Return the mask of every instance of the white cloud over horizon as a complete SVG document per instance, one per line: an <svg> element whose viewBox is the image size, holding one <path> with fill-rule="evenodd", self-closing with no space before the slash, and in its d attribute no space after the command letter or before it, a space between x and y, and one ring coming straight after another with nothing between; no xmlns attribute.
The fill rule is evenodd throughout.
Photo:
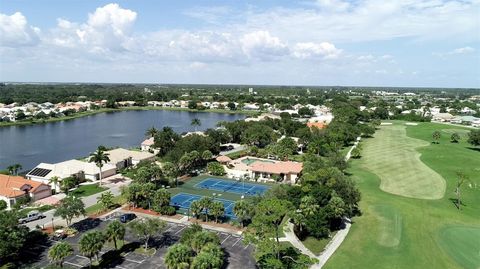
<svg viewBox="0 0 480 269"><path fill-rule="evenodd" d="M403 58L395 56L399 49L388 51L376 45L366 49L355 49L356 44L408 39L411 44L427 44L441 40L449 41L456 40L456 49L442 53L428 52L435 55L457 55L469 53L478 57L478 53L472 45L480 42L480 36L475 34L479 29L474 8L480 8L480 1L400 0L389 1L371 0L350 2L341 0L318 0L294 7L274 7L263 9L250 8L241 12L225 6L196 8L183 11L184 16L206 23L196 27L160 27L155 30L144 31L137 29L137 21L141 20L142 12L111 3L92 10L85 21L74 21L62 17L54 18L57 22L55 27L42 29L29 24L28 19L19 11L10 15L0 13L0 66L13 62L19 70L35 62L48 64L53 68L67 67L73 70L77 66L84 73L83 65L89 65L92 70L132 70L133 66L138 69L150 66L176 66L177 69L159 68L166 74L184 68L193 72L208 69L212 72L229 69L243 79L256 69L266 76L277 69L267 64L275 63L279 67L291 66L283 72L293 72L278 79L295 78L294 84L313 81L333 75L342 76L344 72L349 72L350 85L356 83L353 74L375 74L405 76L416 72L417 65L399 67ZM7 80L15 74L14 69L0 72L0 79ZM222 23L223 17L235 18ZM480 80L470 79L479 84Z"/></svg>

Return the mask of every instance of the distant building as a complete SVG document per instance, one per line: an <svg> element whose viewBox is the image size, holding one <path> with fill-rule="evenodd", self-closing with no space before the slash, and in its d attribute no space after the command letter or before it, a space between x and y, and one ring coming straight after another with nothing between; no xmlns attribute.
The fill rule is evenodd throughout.
<svg viewBox="0 0 480 269"><path fill-rule="evenodd" d="M155 160L155 155L151 153L143 151L139 151L129 150L121 148L111 150L104 152L108 154L110 160L109 164L115 166L118 170L132 165L136 165L142 161L151 161Z"/></svg>
<svg viewBox="0 0 480 269"><path fill-rule="evenodd" d="M147 151L151 150L154 144L154 137L151 137L145 140L141 143L141 150L143 151Z"/></svg>

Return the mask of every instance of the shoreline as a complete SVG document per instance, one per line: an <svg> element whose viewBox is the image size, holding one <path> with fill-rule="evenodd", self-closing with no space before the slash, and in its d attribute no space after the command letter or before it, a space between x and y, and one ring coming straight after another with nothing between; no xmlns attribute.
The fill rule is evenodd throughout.
<svg viewBox="0 0 480 269"><path fill-rule="evenodd" d="M54 122L65 121L71 120L84 117L98 114L102 113L106 113L128 111L137 111L160 110L176 111L195 112L205 113L208 112L213 113L236 114L253 115L261 111L257 111L235 110L235 111L220 109L211 109L199 110L186 108L174 107L144 106L146 107L131 106L133 107L109 108L102 108L95 110L91 110L83 112L79 112L72 115L58 118L36 119L32 121L4 122L0 122L0 128L4 127L15 126L25 126L42 124Z"/></svg>

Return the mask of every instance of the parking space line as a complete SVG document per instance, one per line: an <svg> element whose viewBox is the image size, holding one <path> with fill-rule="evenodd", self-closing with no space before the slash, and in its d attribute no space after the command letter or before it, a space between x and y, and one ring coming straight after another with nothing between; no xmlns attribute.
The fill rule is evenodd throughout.
<svg viewBox="0 0 480 269"><path fill-rule="evenodd" d="M222 244L231 236L229 235L220 243Z"/></svg>
<svg viewBox="0 0 480 269"><path fill-rule="evenodd" d="M250 245L251 244L247 244L244 248L245 251Z"/></svg>
<svg viewBox="0 0 480 269"><path fill-rule="evenodd" d="M124 267L123 267L119 265L118 265L114 268L124 269L128 269Z"/></svg>
<svg viewBox="0 0 480 269"><path fill-rule="evenodd" d="M86 259L90 261L90 259L84 256L78 255L79 254L75 255L75 256Z"/></svg>
<svg viewBox="0 0 480 269"><path fill-rule="evenodd" d="M73 263L66 261L64 261L64 264L66 264L81 268L84 267L84 266Z"/></svg>
<svg viewBox="0 0 480 269"><path fill-rule="evenodd" d="M144 262L146 260L139 261L128 259L125 258L126 261L134 262L135 263L140 264Z"/></svg>
<svg viewBox="0 0 480 269"><path fill-rule="evenodd" d="M242 238L240 236L237 241L232 245L232 247L236 245L239 241L241 241Z"/></svg>
<svg viewBox="0 0 480 269"><path fill-rule="evenodd" d="M187 227L185 226L181 228L181 229L174 233L175 235L179 233L185 229Z"/></svg>

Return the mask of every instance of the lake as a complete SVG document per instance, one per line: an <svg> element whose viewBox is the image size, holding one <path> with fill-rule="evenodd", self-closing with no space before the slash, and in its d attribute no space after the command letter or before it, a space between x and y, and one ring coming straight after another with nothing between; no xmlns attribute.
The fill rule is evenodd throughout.
<svg viewBox="0 0 480 269"><path fill-rule="evenodd" d="M215 127L219 121L232 121L245 118L245 115L239 114L158 110L142 110L136 111L132 110L97 114L71 120L34 125L0 127L0 170L16 163L22 164L24 170L31 169L41 162L52 163L87 156L100 145L111 147L122 147L126 148L139 147L141 142L145 139L145 131L153 126L159 129L168 126L178 133L196 130L190 123L192 119L197 118L201 120L201 126L197 127L197 131Z"/></svg>

